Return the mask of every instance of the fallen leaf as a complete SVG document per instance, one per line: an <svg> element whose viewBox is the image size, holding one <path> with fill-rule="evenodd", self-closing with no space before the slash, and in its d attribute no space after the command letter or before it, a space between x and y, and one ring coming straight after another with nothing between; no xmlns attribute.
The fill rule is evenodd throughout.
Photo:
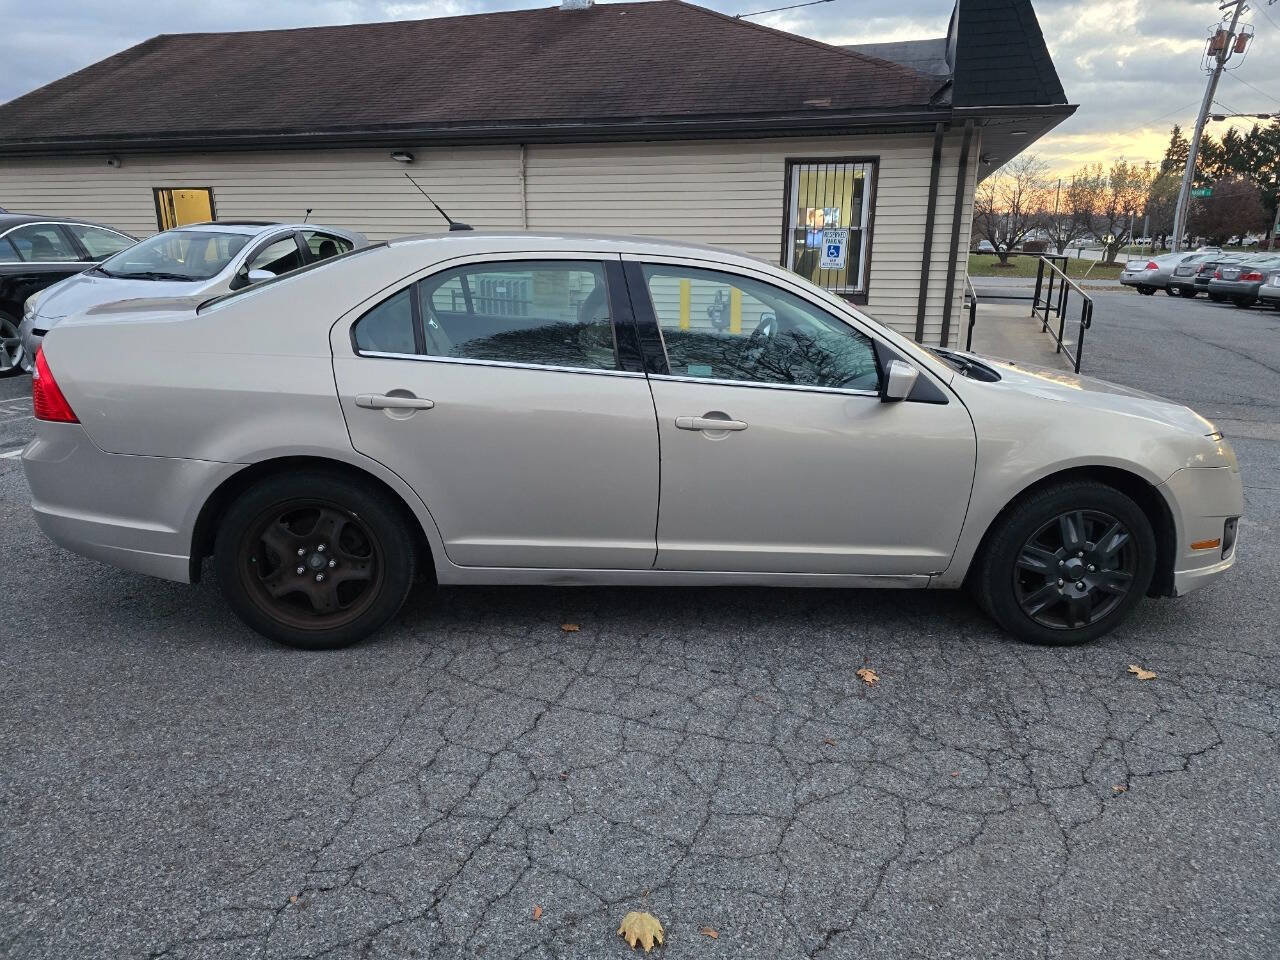
<svg viewBox="0 0 1280 960"><path fill-rule="evenodd" d="M719 933L715 929L708 926L705 926L700 929L701 934L712 939L718 939Z"/></svg>
<svg viewBox="0 0 1280 960"><path fill-rule="evenodd" d="M1112 788L1114 792L1118 793L1122 793L1127 791L1128 789L1127 785L1120 784L1122 785L1114 785Z"/></svg>
<svg viewBox="0 0 1280 960"><path fill-rule="evenodd" d="M824 745L835 747L837 743L834 739L830 738L826 738L822 741Z"/></svg>
<svg viewBox="0 0 1280 960"><path fill-rule="evenodd" d="M1135 675L1139 681L1143 681L1153 679L1158 676L1155 672L1145 669L1135 664L1128 665L1128 672Z"/></svg>
<svg viewBox="0 0 1280 960"><path fill-rule="evenodd" d="M952 771L950 774L951 777L956 777L960 776L960 771Z"/></svg>
<svg viewBox="0 0 1280 960"><path fill-rule="evenodd" d="M301 898L297 895L291 895L289 898L289 902L292 904L296 904L299 903Z"/></svg>
<svg viewBox="0 0 1280 960"><path fill-rule="evenodd" d="M659 945L663 944L664 932L661 922L654 916L646 912L630 911L623 919L618 932L634 950L638 945L643 947L646 953L650 952L655 942Z"/></svg>
<svg viewBox="0 0 1280 960"><path fill-rule="evenodd" d="M868 685L874 685L879 682L879 677L875 672L868 668L864 667L857 670L856 675Z"/></svg>
<svg viewBox="0 0 1280 960"><path fill-rule="evenodd" d="M579 624L569 623L563 623L561 626L562 631L568 633L575 632L579 632L580 628Z"/></svg>
<svg viewBox="0 0 1280 960"><path fill-rule="evenodd" d="M543 913L543 909L540 905L536 905L533 909L532 919L536 922L541 919Z"/></svg>

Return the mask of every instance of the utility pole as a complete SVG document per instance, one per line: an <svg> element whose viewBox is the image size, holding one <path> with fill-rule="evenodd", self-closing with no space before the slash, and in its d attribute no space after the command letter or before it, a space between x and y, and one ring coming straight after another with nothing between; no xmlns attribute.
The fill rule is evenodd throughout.
<svg viewBox="0 0 1280 960"><path fill-rule="evenodd" d="M1245 0L1228 0L1234 7L1230 23L1224 32L1220 26L1210 41L1209 49L1214 59L1205 93L1189 146L1188 156L1175 211L1172 252L1181 251L1190 196L1199 149L1204 129L1222 72L1236 45L1235 31L1240 17L1246 6ZM1220 8L1225 10L1227 3Z"/></svg>

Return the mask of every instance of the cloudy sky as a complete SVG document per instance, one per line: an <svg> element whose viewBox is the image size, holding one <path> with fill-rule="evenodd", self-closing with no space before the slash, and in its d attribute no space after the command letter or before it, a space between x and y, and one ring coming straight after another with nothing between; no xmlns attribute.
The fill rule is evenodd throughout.
<svg viewBox="0 0 1280 960"><path fill-rule="evenodd" d="M1080 105L1077 114L1032 148L1060 172L1068 172L1082 163L1122 155L1134 160L1159 159L1172 123L1192 124L1204 87L1201 56L1209 26L1218 20L1218 0L1033 0L1069 100ZM116 0L110 3L77 0L0 0L0 103L159 33L256 29L428 17L541 5L517 0L428 0L422 3L381 0L212 0L191 5L153 0ZM952 0L831 0L820 5L756 18L760 22L836 44L921 38L944 35ZM1243 17L1256 29L1256 47L1221 83L1217 96L1223 112L1280 112L1280 74L1266 67L1280 61L1280 1L1252 0L1253 9ZM703 0L705 4L733 15L779 5L787 0ZM1220 134L1226 125L1218 122L1209 128Z"/></svg>

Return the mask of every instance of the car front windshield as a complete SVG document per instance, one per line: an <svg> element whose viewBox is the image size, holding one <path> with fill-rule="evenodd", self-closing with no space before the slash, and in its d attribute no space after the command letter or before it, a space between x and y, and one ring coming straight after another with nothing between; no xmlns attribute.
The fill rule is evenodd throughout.
<svg viewBox="0 0 1280 960"><path fill-rule="evenodd" d="M230 261L251 239L249 235L226 232L176 229L164 232L136 244L103 262L95 271L108 277L148 280L199 281L208 280L222 271Z"/></svg>

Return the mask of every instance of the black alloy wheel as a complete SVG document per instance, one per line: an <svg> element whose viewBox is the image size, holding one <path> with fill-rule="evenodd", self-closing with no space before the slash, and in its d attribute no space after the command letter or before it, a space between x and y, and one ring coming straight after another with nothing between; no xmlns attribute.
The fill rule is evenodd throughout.
<svg viewBox="0 0 1280 960"><path fill-rule="evenodd" d="M401 608L414 578L418 548L413 531L417 522L402 504L374 484L324 470L307 470L270 477L244 491L220 520L215 543L214 566L221 590L236 614L259 633L284 644L305 649L330 649L355 643L383 626Z"/></svg>
<svg viewBox="0 0 1280 960"><path fill-rule="evenodd" d="M1034 622L1052 629L1074 629L1096 623L1114 611L1132 588L1136 566L1136 553L1131 532L1116 518L1100 511L1075 510L1058 515L1045 523L1023 544L1014 569L1014 589L1020 608Z"/></svg>
<svg viewBox="0 0 1280 960"><path fill-rule="evenodd" d="M1155 572L1156 540L1150 519L1132 498L1112 487L1092 480L1069 480L1025 494L993 524L972 572L971 583L979 602L1005 630L1026 641L1047 645L1073 645L1094 640L1118 625L1147 592Z"/></svg>

